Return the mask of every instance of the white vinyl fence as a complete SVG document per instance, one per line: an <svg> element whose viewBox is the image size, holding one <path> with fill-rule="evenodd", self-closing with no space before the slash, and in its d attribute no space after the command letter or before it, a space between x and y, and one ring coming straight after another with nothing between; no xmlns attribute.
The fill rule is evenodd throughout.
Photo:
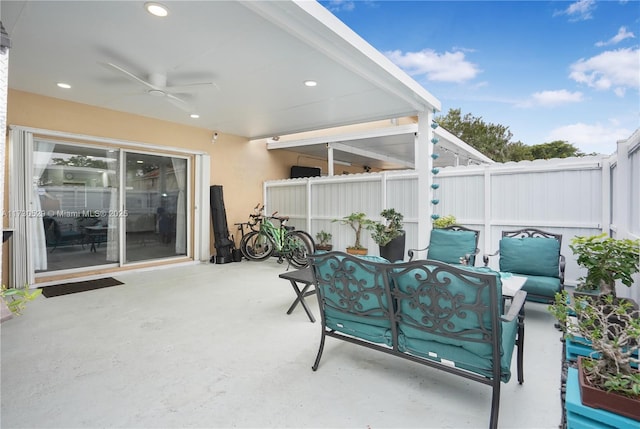
<svg viewBox="0 0 640 429"><path fill-rule="evenodd" d="M372 220L380 220L379 212L385 208L394 208L404 214L407 237L406 249L424 247L428 242L428 237L417 237L418 221L430 223L431 219L418 219L418 198L435 198L440 202L432 207L435 214L456 216L458 224L481 231L479 246L481 255L496 251L502 231L531 227L563 235L562 252L567 261L566 285L575 285L585 273L577 264L568 246L572 237L608 233L615 237L640 238L640 131L636 131L629 139L618 143L618 152L612 156L594 156L578 158L528 161L493 165L442 168L433 181L441 186L435 191L418 189L418 173L414 170L269 181L264 186L266 212L290 216L290 225L308 231L313 237L320 229L332 233L334 249L343 250L353 243L354 235L350 228L332 221L354 212L365 212ZM378 254L378 249L366 230L361 239L371 254ZM619 292L621 296L631 296L640 299L640 279L631 291L623 286ZM497 268L498 258L491 258L490 266ZM482 257L478 257L475 265L482 265Z"/></svg>

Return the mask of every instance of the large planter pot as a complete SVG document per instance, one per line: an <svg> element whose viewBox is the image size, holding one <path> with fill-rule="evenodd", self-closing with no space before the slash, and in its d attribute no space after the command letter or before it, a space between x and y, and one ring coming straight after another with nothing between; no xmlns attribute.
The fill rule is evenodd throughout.
<svg viewBox="0 0 640 429"><path fill-rule="evenodd" d="M566 427L571 428L638 428L638 422L630 418L625 417L621 415L600 409L590 407L583 404L580 397L580 391L578 369L570 366L567 371L565 406L566 414Z"/></svg>
<svg viewBox="0 0 640 429"><path fill-rule="evenodd" d="M640 421L640 399L636 398L632 398L612 392L607 392L598 388L589 385L584 375L582 362L584 358L579 356L578 363L578 375L582 404L594 408L606 410L635 420Z"/></svg>
<svg viewBox="0 0 640 429"><path fill-rule="evenodd" d="M404 235L399 236L392 240L384 246L379 246L380 256L386 259L391 262L394 262L400 260L404 260L405 248L406 234L402 234Z"/></svg>
<svg viewBox="0 0 640 429"><path fill-rule="evenodd" d="M366 248L360 248L348 247L346 250L348 254L357 255L367 255L368 251L368 249Z"/></svg>

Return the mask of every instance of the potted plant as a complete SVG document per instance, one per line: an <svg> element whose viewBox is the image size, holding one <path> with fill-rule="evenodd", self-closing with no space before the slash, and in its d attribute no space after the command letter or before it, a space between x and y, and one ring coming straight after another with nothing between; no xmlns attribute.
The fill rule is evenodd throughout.
<svg viewBox="0 0 640 429"><path fill-rule="evenodd" d="M405 232L403 229L403 215L392 208L383 210L380 214L386 221L380 222L373 222L368 226L372 233L372 238L379 246L380 256L392 262L404 259L405 247Z"/></svg>
<svg viewBox="0 0 640 429"><path fill-rule="evenodd" d="M583 282L577 287L577 291L594 291L599 294L616 296L615 285L617 280L629 287L633 284L634 280L632 276L639 271L640 251L640 240L620 239L611 238L604 234L586 237L577 236L572 239L569 246L577 258L577 263L587 269L587 276L582 278Z"/></svg>
<svg viewBox="0 0 640 429"><path fill-rule="evenodd" d="M432 224L434 228L445 228L456 224L457 221L455 216L451 215L446 215L448 216L438 217L437 219L433 220Z"/></svg>
<svg viewBox="0 0 640 429"><path fill-rule="evenodd" d="M331 251L332 249L332 244L330 244L330 241L332 237L332 234L327 232L323 230L320 230L316 235L316 239L318 240L318 244L316 244L316 250Z"/></svg>
<svg viewBox="0 0 640 429"><path fill-rule="evenodd" d="M558 320L567 340L577 337L589 341L592 351L589 357L580 356L578 372L582 404L594 408L601 408L640 421L640 373L637 368L639 361L637 353L640 339L640 314L628 300L619 300L612 294L596 296L579 296L570 301L567 292L563 292L556 295L554 304L548 307L550 311Z"/></svg>
<svg viewBox="0 0 640 429"><path fill-rule="evenodd" d="M347 253L362 255L366 255L368 250L368 249L362 246L361 241L361 233L363 228L367 230L372 223L372 221L367 218L366 214L362 212L355 212L340 219L334 219L333 222L339 222L344 225L348 225L355 233L355 243L351 246L347 247Z"/></svg>
<svg viewBox="0 0 640 429"><path fill-rule="evenodd" d="M41 294L42 290L38 289L30 290L26 284L24 288L9 288L4 285L2 285L0 289L0 304L3 308L2 321L8 320L14 315L19 316L26 307L26 303L35 299ZM5 307L10 312L5 314Z"/></svg>

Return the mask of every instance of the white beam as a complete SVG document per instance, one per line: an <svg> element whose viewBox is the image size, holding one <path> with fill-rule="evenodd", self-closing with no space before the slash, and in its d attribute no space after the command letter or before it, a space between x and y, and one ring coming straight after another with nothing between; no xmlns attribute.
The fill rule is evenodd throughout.
<svg viewBox="0 0 640 429"><path fill-rule="evenodd" d="M353 147L351 146L339 143L331 143L330 146L335 149L342 152L349 153L377 160L384 161L392 162L408 168L414 168L415 164L411 162L401 159L370 151Z"/></svg>

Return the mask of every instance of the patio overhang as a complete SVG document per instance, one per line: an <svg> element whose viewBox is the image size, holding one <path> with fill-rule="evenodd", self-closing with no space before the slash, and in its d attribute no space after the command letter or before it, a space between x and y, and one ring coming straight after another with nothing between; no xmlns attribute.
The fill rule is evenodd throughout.
<svg viewBox="0 0 640 429"><path fill-rule="evenodd" d="M346 164L366 166L381 170L416 169L415 154L415 144L418 131L418 123L362 130L350 132L332 133L328 129L325 135L315 137L301 138L281 136L277 142L271 139L267 141L267 149L272 150L291 150L311 158L326 161L333 160L333 164ZM495 162L442 127L437 127L433 132L435 137L439 139L438 143L433 146L433 150L438 156L433 162L433 166L437 167L467 165L490 164Z"/></svg>
<svg viewBox="0 0 640 429"><path fill-rule="evenodd" d="M193 126L252 139L265 138L441 110L440 101L316 1L240 1L166 2L170 14L163 20L150 16L143 8L143 2L74 2L58 1L34 2L18 0L2 2L1 20L12 40L8 88ZM143 81L151 81L151 75L163 75L169 86L161 88L172 94L171 85L183 86L198 82L212 83L174 92L186 103L170 103L167 97L151 97ZM62 79L73 87L65 92L55 85ZM315 80L318 87L305 87L304 81ZM190 118L190 112L199 114L198 120Z"/></svg>

